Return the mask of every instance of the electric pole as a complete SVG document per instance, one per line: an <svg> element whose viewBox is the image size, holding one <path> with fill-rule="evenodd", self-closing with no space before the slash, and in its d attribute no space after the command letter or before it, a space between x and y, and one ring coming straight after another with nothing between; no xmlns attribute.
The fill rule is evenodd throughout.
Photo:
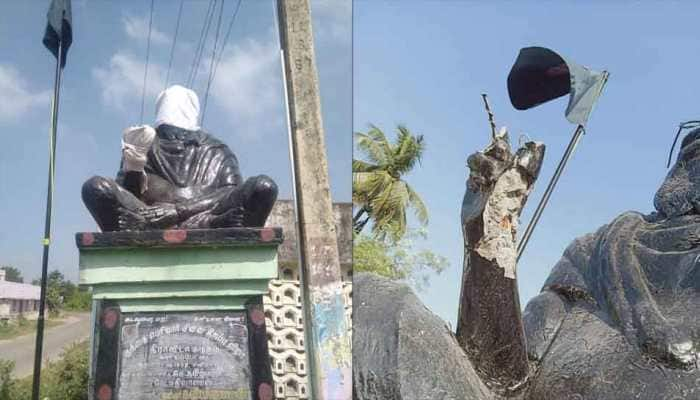
<svg viewBox="0 0 700 400"><path fill-rule="evenodd" d="M290 135L290 149L292 161L300 259L301 282L304 301L306 347L310 365L310 383L314 400L351 400L352 380L351 335L345 318L342 280L335 224L331 200L322 120L318 79L315 58L309 0L277 0L277 13L279 21L281 49Z"/></svg>

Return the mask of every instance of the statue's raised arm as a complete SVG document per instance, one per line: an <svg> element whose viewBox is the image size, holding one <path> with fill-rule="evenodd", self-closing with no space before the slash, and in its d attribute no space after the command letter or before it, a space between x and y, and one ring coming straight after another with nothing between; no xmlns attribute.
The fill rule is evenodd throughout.
<svg viewBox="0 0 700 400"><path fill-rule="evenodd" d="M457 339L468 355L483 382L494 391L505 394L519 391L527 381L529 373L525 339L516 280L516 234L521 212L538 176L544 155L545 145L535 142L528 142L512 154L507 132L503 129L483 151L472 154L467 160L470 173L462 206L461 216L464 239L464 265L457 330Z"/></svg>

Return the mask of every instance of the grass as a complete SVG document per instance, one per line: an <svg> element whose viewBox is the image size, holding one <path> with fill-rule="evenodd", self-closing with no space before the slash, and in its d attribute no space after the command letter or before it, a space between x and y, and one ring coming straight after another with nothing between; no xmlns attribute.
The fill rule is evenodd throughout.
<svg viewBox="0 0 700 400"><path fill-rule="evenodd" d="M10 339L27 334L35 332L36 330L37 320L31 320L21 317L11 321L0 321L0 340L5 340ZM60 318L52 318L45 320L45 329L60 325L64 320Z"/></svg>
<svg viewBox="0 0 700 400"><path fill-rule="evenodd" d="M87 340L73 345L66 348L58 360L50 361L41 371L41 383L40 398L51 400L88 400L89 353ZM30 400L32 391L32 376L16 379L11 378L13 363L0 360L0 400Z"/></svg>

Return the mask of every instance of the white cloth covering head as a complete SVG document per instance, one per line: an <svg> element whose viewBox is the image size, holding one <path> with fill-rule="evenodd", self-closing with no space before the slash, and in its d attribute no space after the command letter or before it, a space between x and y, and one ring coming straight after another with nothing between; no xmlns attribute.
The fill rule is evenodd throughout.
<svg viewBox="0 0 700 400"><path fill-rule="evenodd" d="M198 98L195 92L189 89L179 85L173 85L161 92L157 98L156 103L156 118L155 127L166 124L193 131L200 129L198 125L199 113L200 107Z"/></svg>

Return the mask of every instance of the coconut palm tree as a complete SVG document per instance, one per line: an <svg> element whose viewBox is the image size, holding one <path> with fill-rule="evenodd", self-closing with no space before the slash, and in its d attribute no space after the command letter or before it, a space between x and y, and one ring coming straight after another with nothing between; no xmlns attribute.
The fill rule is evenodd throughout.
<svg viewBox="0 0 700 400"><path fill-rule="evenodd" d="M403 125L397 126L397 136L394 142L390 143L383 132L373 124L366 133L355 132L356 145L364 160L353 159L353 204L358 210L353 219L353 227L356 233L360 233L371 219L373 232L378 238L400 239L405 233L407 228L406 213L409 208L413 210L419 222L425 226L428 221L428 210L418 194L402 179L420 160L425 147L423 135L414 135Z"/></svg>

